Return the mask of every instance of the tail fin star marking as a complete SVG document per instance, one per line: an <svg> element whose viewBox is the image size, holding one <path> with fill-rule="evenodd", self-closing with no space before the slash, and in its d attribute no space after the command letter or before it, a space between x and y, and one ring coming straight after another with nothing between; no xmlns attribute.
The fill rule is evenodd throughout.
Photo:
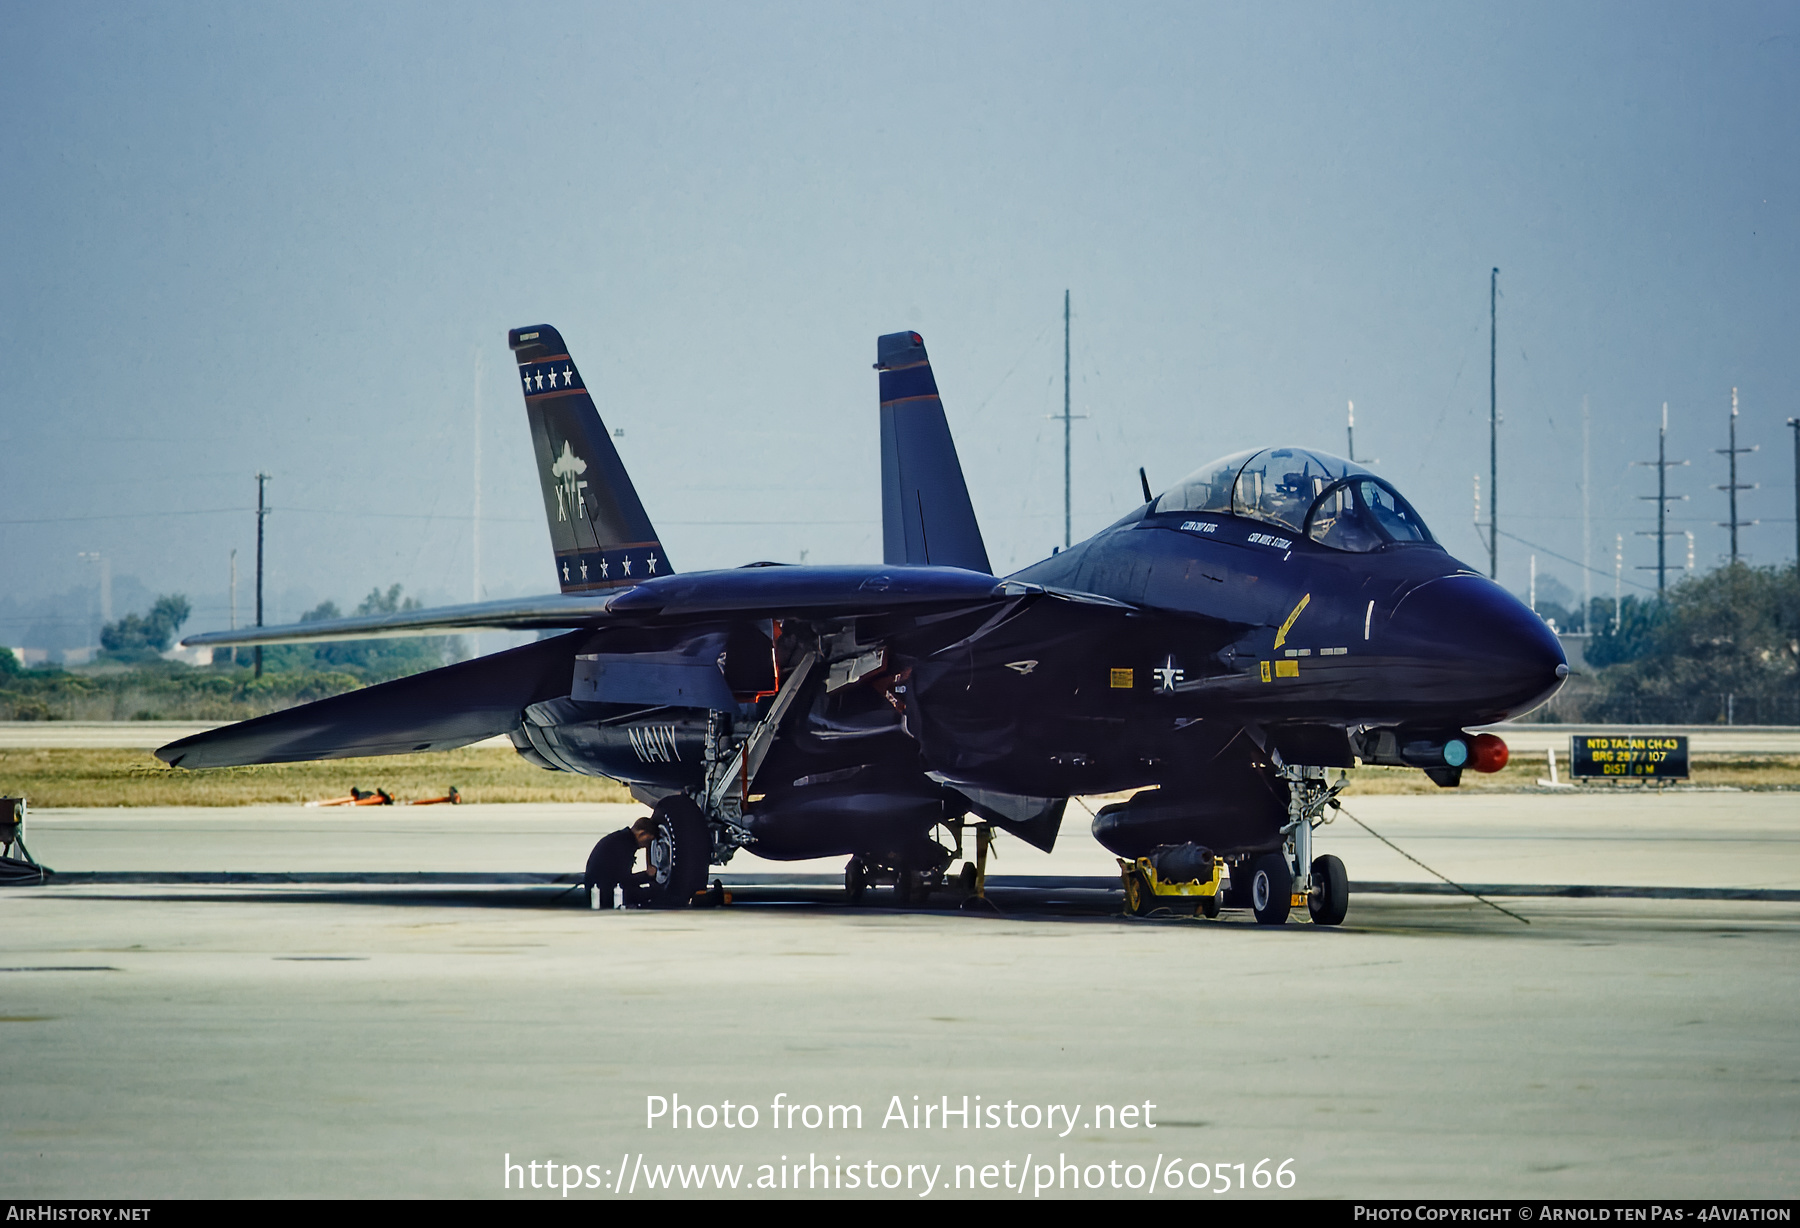
<svg viewBox="0 0 1800 1228"><path fill-rule="evenodd" d="M596 591L633 585L633 562L642 563L638 578L674 573L665 551L559 332L547 326L511 330L507 340L517 359L560 584L564 592Z"/></svg>

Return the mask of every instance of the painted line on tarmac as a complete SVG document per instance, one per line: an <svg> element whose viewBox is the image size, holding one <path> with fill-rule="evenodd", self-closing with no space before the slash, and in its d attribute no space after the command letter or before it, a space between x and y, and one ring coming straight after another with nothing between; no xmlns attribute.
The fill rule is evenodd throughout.
<svg viewBox="0 0 1800 1228"><path fill-rule="evenodd" d="M406 886L569 886L583 881L580 873L482 872L374 872L88 871L56 873L42 886L123 885L256 885L261 884ZM1521 898L1597 898L1800 902L1800 889L1606 885L1484 884L1466 884L1470 890L1493 896ZM1114 876L1045 876L1009 875L987 877L988 888L1048 891L1121 891L1120 880ZM717 875L727 888L791 888L812 889L841 887L842 878L831 874L764 874ZM1354 881L1349 884L1352 894L1395 895L1463 895L1447 884L1426 882Z"/></svg>

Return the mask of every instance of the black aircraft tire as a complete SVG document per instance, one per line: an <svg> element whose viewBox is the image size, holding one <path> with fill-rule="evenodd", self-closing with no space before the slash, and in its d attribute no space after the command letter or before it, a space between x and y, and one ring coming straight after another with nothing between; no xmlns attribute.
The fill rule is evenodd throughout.
<svg viewBox="0 0 1800 1228"><path fill-rule="evenodd" d="M1247 909L1252 907L1251 884L1254 862L1246 860L1231 867L1231 874L1228 888L1224 893L1223 906L1229 908L1242 908Z"/></svg>
<svg viewBox="0 0 1800 1228"><path fill-rule="evenodd" d="M705 887L711 854L711 838L704 819L695 803L687 795L675 794L658 801L652 814L658 829L652 845L662 845L668 854L670 867L666 882L657 883L653 872L650 886L649 906L661 908L687 907L694 896Z"/></svg>
<svg viewBox="0 0 1800 1228"><path fill-rule="evenodd" d="M858 905L863 901L868 883L868 874L866 866L861 856L853 856L847 863L845 869L845 882L846 902L853 906Z"/></svg>
<svg viewBox="0 0 1800 1228"><path fill-rule="evenodd" d="M1284 857L1278 853L1270 853L1257 858L1252 867L1251 890L1251 906L1258 924L1274 926L1285 924L1291 905L1292 875Z"/></svg>
<svg viewBox="0 0 1800 1228"><path fill-rule="evenodd" d="M1326 854L1314 860L1311 869L1315 890L1309 897L1308 906L1313 924L1334 927L1343 921L1347 913L1349 890L1346 870L1340 859L1333 855Z"/></svg>

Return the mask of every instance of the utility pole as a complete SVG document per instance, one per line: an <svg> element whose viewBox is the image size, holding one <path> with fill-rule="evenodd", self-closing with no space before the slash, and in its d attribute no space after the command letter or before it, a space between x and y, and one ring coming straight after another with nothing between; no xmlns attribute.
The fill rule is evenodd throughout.
<svg viewBox="0 0 1800 1228"><path fill-rule="evenodd" d="M1658 460L1632 463L1636 465L1656 468L1658 475L1658 493L1654 496L1639 496L1640 500L1656 499L1657 503L1657 528L1653 531L1638 531L1637 535L1657 537L1657 562L1654 566L1640 565L1638 570L1656 570L1659 599L1666 587L1666 538L1672 534L1666 528L1667 503L1671 499L1686 500L1688 495L1670 496L1666 490L1666 476L1668 468L1687 465L1689 461L1669 461L1666 457L1666 437L1669 405L1665 402L1662 407L1662 416L1658 439Z"/></svg>
<svg viewBox="0 0 1800 1228"><path fill-rule="evenodd" d="M1622 602L1622 591L1625 581L1625 533L1614 533L1613 538L1613 634L1618 634L1618 608Z"/></svg>
<svg viewBox="0 0 1800 1228"><path fill-rule="evenodd" d="M1347 402L1348 408L1347 435L1347 459L1353 463L1355 462L1354 439L1354 400Z"/></svg>
<svg viewBox="0 0 1800 1228"><path fill-rule="evenodd" d="M1489 513L1489 529L1490 579L1497 579L1497 317L1497 268L1492 268L1490 283L1490 478L1488 495Z"/></svg>
<svg viewBox="0 0 1800 1228"><path fill-rule="evenodd" d="M473 491L471 521L472 581L471 602L481 602L481 533L480 526L482 501L481 478L481 423L482 419L481 388L483 369L481 348L477 346L475 354L473 401ZM481 655L481 637L477 634L470 637L474 656Z"/></svg>
<svg viewBox="0 0 1800 1228"><path fill-rule="evenodd" d="M236 558L238 552L235 548L230 551L229 570L230 629L236 630L237 606L237 584L238 580ZM230 651L234 667L237 660L237 651L234 646Z"/></svg>
<svg viewBox="0 0 1800 1228"><path fill-rule="evenodd" d="M258 486L255 618L258 629L264 625L264 521L267 514L265 499L265 485L270 476L260 471L256 476ZM261 678L263 671L263 647L259 644L254 648L253 659L254 677Z"/></svg>
<svg viewBox="0 0 1800 1228"><path fill-rule="evenodd" d="M1064 308L1065 340L1064 351L1064 385L1065 395L1064 414L1050 416L1051 421L1059 419L1064 422L1065 530L1062 549L1067 549L1072 543L1072 506L1071 463L1072 449L1071 422L1086 415L1072 415L1070 324L1071 316L1070 293L1066 288Z"/></svg>
<svg viewBox="0 0 1800 1228"><path fill-rule="evenodd" d="M1591 522L1590 425L1589 398L1584 394L1582 405L1582 535L1583 592L1582 627L1584 632L1591 634L1592 611Z"/></svg>
<svg viewBox="0 0 1800 1228"><path fill-rule="evenodd" d="M1063 419L1065 430L1065 531L1064 550L1072 545L1071 447L1071 411L1072 405L1070 381L1071 361L1070 331L1071 313L1070 291L1065 288L1065 362L1064 366L1065 402Z"/></svg>
<svg viewBox="0 0 1800 1228"><path fill-rule="evenodd" d="M472 602L481 601L481 551L480 547L481 489L481 398L482 358L481 351L477 347L475 358L473 410L473 471L472 478L473 492L471 522L472 560Z"/></svg>
<svg viewBox="0 0 1800 1228"><path fill-rule="evenodd" d="M1795 468L1795 505L1796 545L1796 568L1800 570L1800 417L1786 419L1794 434Z"/></svg>
<svg viewBox="0 0 1800 1228"><path fill-rule="evenodd" d="M1735 430L1738 417L1738 389L1733 387L1731 397L1731 412L1729 422L1729 445L1727 449L1715 449L1715 453L1726 454L1729 460L1729 479L1727 485L1714 488L1727 490L1729 495L1729 522L1721 522L1721 527L1728 527L1730 534L1730 562L1735 567L1739 561L1739 549L1738 528L1756 524L1756 521L1740 521L1738 517L1737 491L1756 489L1756 484L1740 484L1737 480L1737 455L1757 451L1757 445L1741 449L1736 445Z"/></svg>
<svg viewBox="0 0 1800 1228"><path fill-rule="evenodd" d="M99 593L100 629L93 634L93 643L98 644L105 627L113 621L111 575L110 558L102 552L79 552L78 557L83 561L96 563L99 568Z"/></svg>

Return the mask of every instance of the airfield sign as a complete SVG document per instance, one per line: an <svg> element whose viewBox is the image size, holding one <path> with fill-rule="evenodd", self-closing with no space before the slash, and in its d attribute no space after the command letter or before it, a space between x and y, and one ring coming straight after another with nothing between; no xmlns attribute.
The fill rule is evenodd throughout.
<svg viewBox="0 0 1800 1228"><path fill-rule="evenodd" d="M1684 779L1689 776L1687 735L1598 734L1571 736L1571 774L1578 778L1621 778Z"/></svg>

